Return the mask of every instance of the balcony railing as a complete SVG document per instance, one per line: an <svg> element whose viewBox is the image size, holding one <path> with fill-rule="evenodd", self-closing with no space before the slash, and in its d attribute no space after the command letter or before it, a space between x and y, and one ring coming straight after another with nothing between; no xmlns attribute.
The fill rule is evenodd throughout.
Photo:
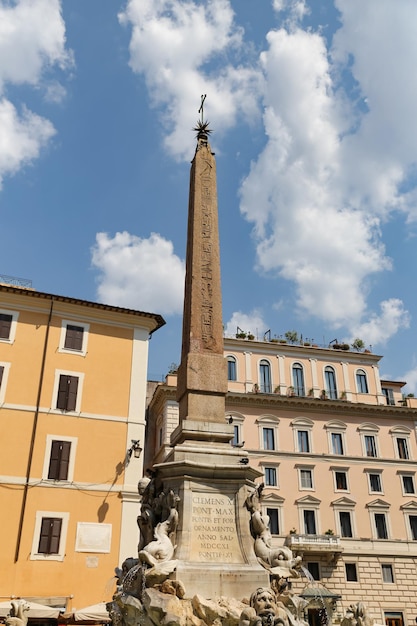
<svg viewBox="0 0 417 626"><path fill-rule="evenodd" d="M303 555L305 553L314 554L323 553L327 554L329 562L336 562L343 551L339 536L337 535L300 534L291 534L286 537L285 543L294 553Z"/></svg>

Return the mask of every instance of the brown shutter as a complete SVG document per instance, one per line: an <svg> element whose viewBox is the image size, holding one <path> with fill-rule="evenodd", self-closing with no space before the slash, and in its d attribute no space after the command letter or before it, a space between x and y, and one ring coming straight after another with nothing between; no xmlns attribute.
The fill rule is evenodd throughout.
<svg viewBox="0 0 417 626"><path fill-rule="evenodd" d="M59 554L59 546L62 523L62 518L42 518L38 553L49 554Z"/></svg>
<svg viewBox="0 0 417 626"><path fill-rule="evenodd" d="M78 377L71 376L69 382L68 393L67 406L66 411L74 411L76 407L77 392L78 386Z"/></svg>
<svg viewBox="0 0 417 626"><path fill-rule="evenodd" d="M80 351L82 350L83 338L84 328L77 326L68 324L67 327L64 348L68 349Z"/></svg>
<svg viewBox="0 0 417 626"><path fill-rule="evenodd" d="M0 339L8 339L10 335L10 332L12 320L12 315L4 314L0 313Z"/></svg>
<svg viewBox="0 0 417 626"><path fill-rule="evenodd" d="M4 371L4 366L0 366L0 387L1 389L1 385Z"/></svg>
<svg viewBox="0 0 417 626"><path fill-rule="evenodd" d="M76 406L77 393L78 385L78 377L65 375L60 375L58 391L57 404L57 408L67 411L71 411L75 410Z"/></svg>
<svg viewBox="0 0 417 626"><path fill-rule="evenodd" d="M63 441L52 441L50 461L48 475L48 479L57 480L67 480L68 476L69 461L70 457L71 442Z"/></svg>

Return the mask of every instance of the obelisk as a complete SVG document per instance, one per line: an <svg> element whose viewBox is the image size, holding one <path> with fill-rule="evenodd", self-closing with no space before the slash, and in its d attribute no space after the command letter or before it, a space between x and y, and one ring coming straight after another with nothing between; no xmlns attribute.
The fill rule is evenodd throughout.
<svg viewBox="0 0 417 626"><path fill-rule="evenodd" d="M230 445L234 430L225 417L225 397L227 390L227 370L223 350L223 338L216 178L216 164L208 139L210 130L202 115L197 125L197 146L191 166L182 347L182 354L177 381L177 398L179 405L179 425L171 436L172 449L164 462L154 466L164 493L173 492L178 496L179 521L174 539L176 567L171 576L183 582L188 598L201 593L204 597L228 596L239 598L250 595L255 588L268 585L269 577L267 571L261 567L255 555L246 500L261 473L249 465L247 452Z"/></svg>
<svg viewBox="0 0 417 626"><path fill-rule="evenodd" d="M203 99L201 109L202 117L197 126L197 146L191 168L190 179L185 289L181 362L177 377L177 395L180 425L175 435L174 443L180 443L185 440L228 443L232 436L232 431L225 421L225 397L227 390L227 366L223 352L223 335L217 195L215 159L208 140L210 130L203 118Z"/></svg>

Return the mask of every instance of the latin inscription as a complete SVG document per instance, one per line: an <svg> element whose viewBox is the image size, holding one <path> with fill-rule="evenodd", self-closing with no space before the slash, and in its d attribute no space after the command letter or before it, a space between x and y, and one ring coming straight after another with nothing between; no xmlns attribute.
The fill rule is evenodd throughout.
<svg viewBox="0 0 417 626"><path fill-rule="evenodd" d="M234 498L221 494L208 494L194 493L192 497L191 526L191 560L201 562L243 563L243 560L237 535Z"/></svg>

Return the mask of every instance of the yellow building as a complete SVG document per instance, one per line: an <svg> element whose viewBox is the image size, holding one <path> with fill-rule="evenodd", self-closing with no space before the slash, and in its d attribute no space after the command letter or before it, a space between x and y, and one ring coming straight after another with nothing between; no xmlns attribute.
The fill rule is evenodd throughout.
<svg viewBox="0 0 417 626"><path fill-rule="evenodd" d="M305 577L293 582L293 591L309 595L308 615L311 626L324 623L327 619L337 624L351 603L364 601L376 623L398 626L414 623L417 616L417 486L416 399L403 397L401 391L405 383L381 380L379 372L380 357L367 351L355 351L345 345L321 346L226 338L224 348L229 377L225 419L234 425L234 438L231 444L248 452L251 464L262 472L265 485L263 501L264 513L268 515L275 545L288 545L302 560L308 575L323 585L323 596L310 590ZM148 410L147 465L163 462L170 450L170 435L178 423L178 411L175 399L176 375L169 375L165 383L157 387ZM323 598L328 609L327 618L321 612Z"/></svg>
<svg viewBox="0 0 417 626"><path fill-rule="evenodd" d="M111 599L114 583L112 576L115 567L127 557L136 555L138 533L136 523L138 504L137 481L142 474L142 458L135 458L144 442L146 385L149 336L166 322L158 315L39 292L35 290L0 284L0 505L3 542L0 552L0 594L3 601L15 596L72 609Z"/></svg>

